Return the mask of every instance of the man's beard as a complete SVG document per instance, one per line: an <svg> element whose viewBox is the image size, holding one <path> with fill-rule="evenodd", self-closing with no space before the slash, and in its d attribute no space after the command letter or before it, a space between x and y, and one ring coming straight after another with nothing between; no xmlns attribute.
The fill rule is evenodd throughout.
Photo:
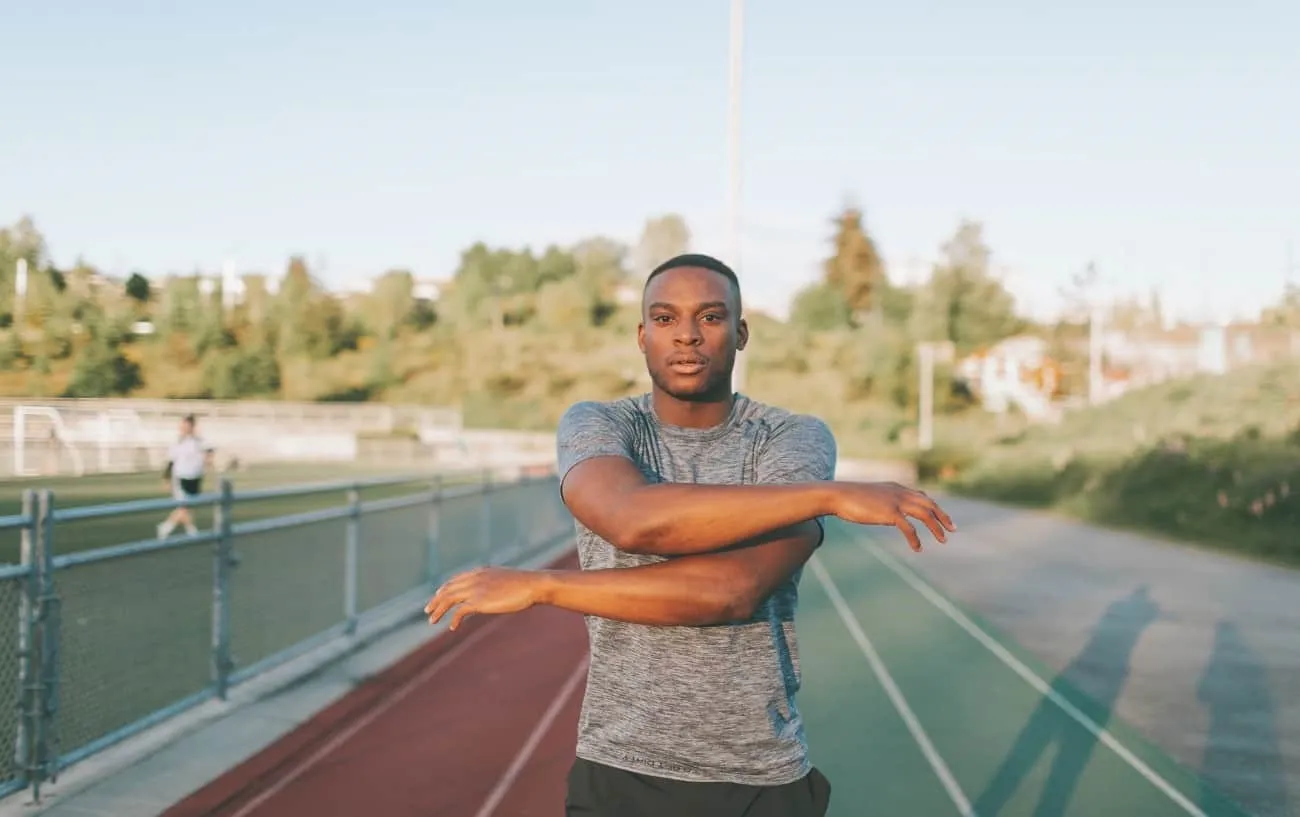
<svg viewBox="0 0 1300 817"><path fill-rule="evenodd" d="M687 390L680 390L673 385L671 371L666 366L664 370L658 371L652 368L649 372L652 381L659 390L672 397L683 402L692 403L716 402L727 398L731 395L729 369L724 369L720 372L710 372L708 379L704 381L700 387Z"/></svg>

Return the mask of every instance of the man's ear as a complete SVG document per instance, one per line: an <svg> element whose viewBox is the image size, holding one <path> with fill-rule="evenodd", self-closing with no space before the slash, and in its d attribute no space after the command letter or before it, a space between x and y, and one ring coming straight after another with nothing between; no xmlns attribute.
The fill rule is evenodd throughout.
<svg viewBox="0 0 1300 817"><path fill-rule="evenodd" d="M749 337L749 331L747 321L742 317L738 323L737 345L736 347L738 351L743 351L747 344Z"/></svg>
<svg viewBox="0 0 1300 817"><path fill-rule="evenodd" d="M637 344L642 354L645 354L646 349L645 348L644 321L638 323L637 332Z"/></svg>

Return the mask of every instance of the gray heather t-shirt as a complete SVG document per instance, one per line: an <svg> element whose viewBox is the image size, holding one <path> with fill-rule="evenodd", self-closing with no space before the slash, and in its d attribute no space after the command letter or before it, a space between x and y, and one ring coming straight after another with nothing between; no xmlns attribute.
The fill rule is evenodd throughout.
<svg viewBox="0 0 1300 817"><path fill-rule="evenodd" d="M795 700L801 679L795 635L798 571L779 587L749 622L722 626L647 626L587 616L591 658L587 689L579 721L577 755L587 760L645 774L688 781L717 781L756 785L777 785L797 780L810 770L803 724ZM821 419L793 413L738 396L730 416L721 426L699 429L665 425L657 420L648 394L609 402L581 402L571 407L560 421L557 440L559 473L562 481L572 467L587 458L613 455L631 458L650 482L717 484L785 483L833 479L837 453L834 437ZM617 549L578 522L577 545L583 569L624 568L664 561L664 556L630 554Z"/></svg>

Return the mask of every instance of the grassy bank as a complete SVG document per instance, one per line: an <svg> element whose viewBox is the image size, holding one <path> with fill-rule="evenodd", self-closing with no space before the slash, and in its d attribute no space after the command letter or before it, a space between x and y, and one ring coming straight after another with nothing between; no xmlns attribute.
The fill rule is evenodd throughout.
<svg viewBox="0 0 1300 817"><path fill-rule="evenodd" d="M955 493L1016 505L1054 509L1090 522L1159 533L1269 561L1300 565L1300 438L1300 372L1293 366L1274 366L1158 386L1131 394L1106 406L1074 412L1056 427L1036 427L1014 435L965 443L947 442L922 459L922 478Z"/></svg>

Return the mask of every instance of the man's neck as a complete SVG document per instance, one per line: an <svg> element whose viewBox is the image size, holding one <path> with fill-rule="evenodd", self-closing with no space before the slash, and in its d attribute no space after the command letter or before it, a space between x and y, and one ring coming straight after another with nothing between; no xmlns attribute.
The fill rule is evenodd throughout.
<svg viewBox="0 0 1300 817"><path fill-rule="evenodd" d="M722 424L730 414L735 401L734 393L728 392L724 398L696 402L679 400L655 388L651 396L653 408L658 419L665 424L687 428L711 428Z"/></svg>

